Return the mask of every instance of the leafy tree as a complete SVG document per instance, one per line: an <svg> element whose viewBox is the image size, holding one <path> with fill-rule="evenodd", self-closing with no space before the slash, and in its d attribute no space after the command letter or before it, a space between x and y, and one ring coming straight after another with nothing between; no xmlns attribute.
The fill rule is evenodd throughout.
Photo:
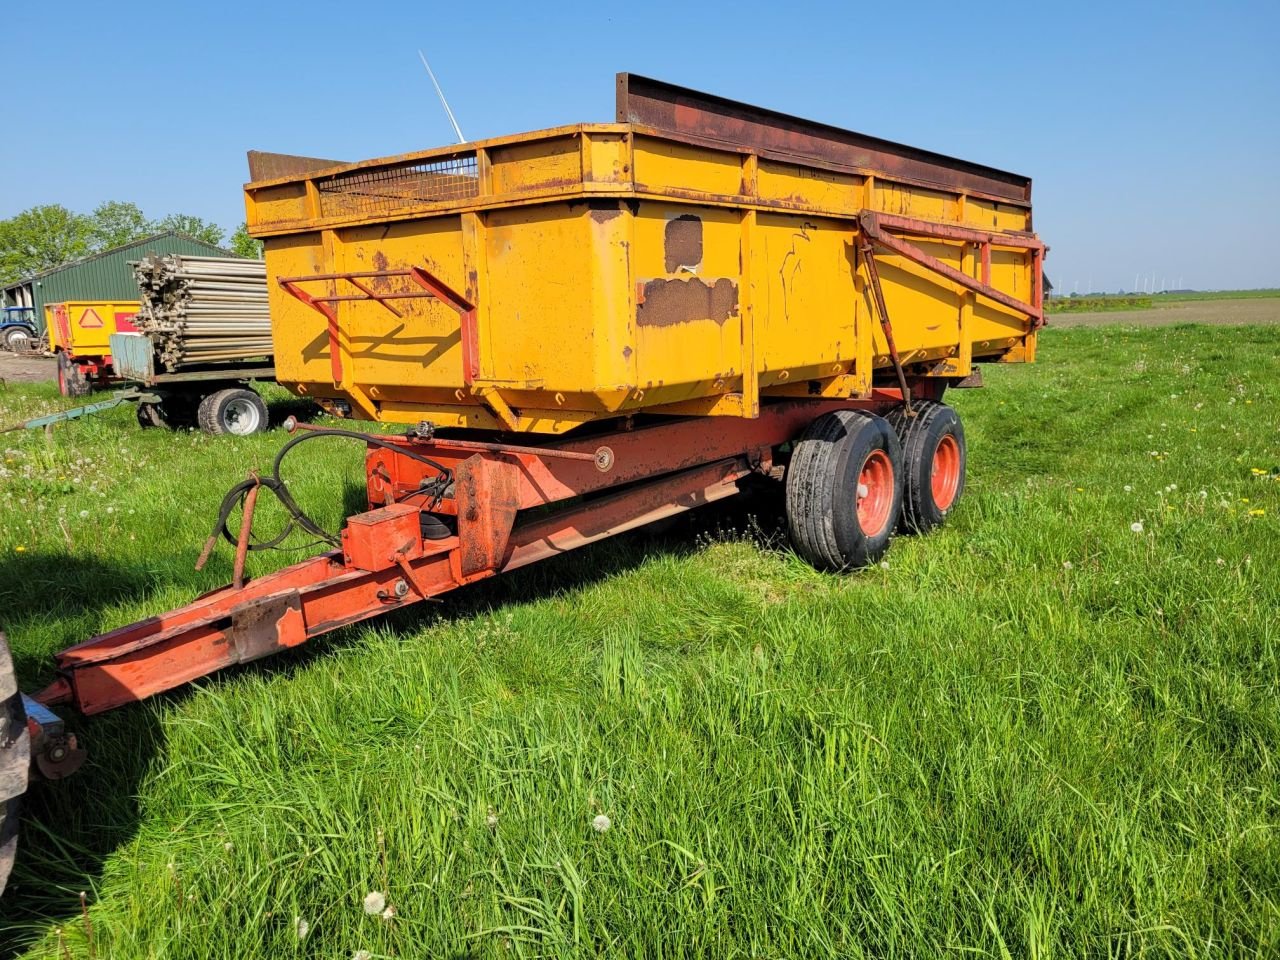
<svg viewBox="0 0 1280 960"><path fill-rule="evenodd" d="M261 241L251 237L247 229L247 224L242 222L231 235L229 248L235 253L240 256L253 259L261 259L263 255L263 245Z"/></svg>
<svg viewBox="0 0 1280 960"><path fill-rule="evenodd" d="M8 283L55 267L88 254L93 250L93 224L91 218L73 212L62 205L50 204L30 208L0 223L0 282Z"/></svg>
<svg viewBox="0 0 1280 960"><path fill-rule="evenodd" d="M139 207L132 202L108 201L99 205L90 216L92 223L91 243L95 250L107 250L140 239L155 232L155 225L147 219Z"/></svg>
<svg viewBox="0 0 1280 960"><path fill-rule="evenodd" d="M218 225L195 216L183 214L172 214L159 221L156 225L157 230L161 231L174 230L187 236L215 245L220 245L224 242L225 231Z"/></svg>

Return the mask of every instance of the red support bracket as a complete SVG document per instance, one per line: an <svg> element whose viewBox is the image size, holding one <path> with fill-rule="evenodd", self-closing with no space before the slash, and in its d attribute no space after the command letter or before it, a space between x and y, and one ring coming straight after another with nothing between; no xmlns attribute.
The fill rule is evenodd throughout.
<svg viewBox="0 0 1280 960"><path fill-rule="evenodd" d="M478 374L478 343L475 306L422 267L410 267L405 269L321 274L277 278L279 285L293 297L323 315L327 320L333 382L336 386L343 381L343 369L340 352L341 332L336 304L344 302L375 302L398 318L404 315L387 301L410 299L433 299L441 301L458 313L460 319L465 383L470 385ZM375 291L362 280L406 277L420 289L406 289L391 291ZM336 292L339 283L344 282L358 290L356 294L332 294L318 296L303 289L301 284L327 281Z"/></svg>
<svg viewBox="0 0 1280 960"><path fill-rule="evenodd" d="M864 237L881 247L945 277L958 285L1026 316L1031 320L1032 331L1044 324L1042 286L1039 270L1045 250L1044 244L1033 235L985 231L888 214L865 211L858 217ZM1026 251L1031 254L1033 277L1033 303L1026 303L990 285L990 249L993 245ZM980 248L982 279L976 279L934 257L902 238L886 232L887 228L915 236L977 244Z"/></svg>

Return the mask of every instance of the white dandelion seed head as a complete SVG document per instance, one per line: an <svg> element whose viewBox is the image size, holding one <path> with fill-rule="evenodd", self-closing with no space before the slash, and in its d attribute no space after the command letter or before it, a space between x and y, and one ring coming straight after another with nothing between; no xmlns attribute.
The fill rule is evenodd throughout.
<svg viewBox="0 0 1280 960"><path fill-rule="evenodd" d="M79 518L87 518L89 515L89 511L86 509L82 509L79 513Z"/></svg>
<svg viewBox="0 0 1280 960"><path fill-rule="evenodd" d="M378 891L371 891L363 898L363 908L366 914L371 915L376 915L381 914L386 907L386 901L385 894Z"/></svg>
<svg viewBox="0 0 1280 960"><path fill-rule="evenodd" d="M224 851L228 852L232 852L234 849L234 844L230 841L226 841L228 842L224 842L223 847Z"/></svg>
<svg viewBox="0 0 1280 960"><path fill-rule="evenodd" d="M594 817L592 821L592 826L595 831L601 833L608 831L611 827L611 819L606 815L602 813Z"/></svg>
<svg viewBox="0 0 1280 960"><path fill-rule="evenodd" d="M296 916L294 920L294 925L297 936L301 940L305 939L309 932L309 923L304 917Z"/></svg>
<svg viewBox="0 0 1280 960"><path fill-rule="evenodd" d="M365 949L359 949L353 953L352 960L372 960L372 956L371 952Z"/></svg>
<svg viewBox="0 0 1280 960"><path fill-rule="evenodd" d="M1140 521L1134 521L1130 526L1130 530L1135 533L1142 533L1144 530L1144 524Z"/></svg>
<svg viewBox="0 0 1280 960"><path fill-rule="evenodd" d="M890 570L890 565L888 561L881 561L880 565L881 569L886 570Z"/></svg>
<svg viewBox="0 0 1280 960"><path fill-rule="evenodd" d="M1068 571L1073 569L1073 563L1068 560L1062 562L1063 569Z"/></svg>
<svg viewBox="0 0 1280 960"><path fill-rule="evenodd" d="M486 824L490 830L494 830L498 827L499 819L497 812L494 809L490 808L486 818Z"/></svg>
<svg viewBox="0 0 1280 960"><path fill-rule="evenodd" d="M1221 567L1225 565L1225 560L1221 557L1216 557L1216 565Z"/></svg>
<svg viewBox="0 0 1280 960"><path fill-rule="evenodd" d="M1133 488L1131 484L1125 484L1123 488L1124 492L1128 493L1132 493Z"/></svg>
<svg viewBox="0 0 1280 960"><path fill-rule="evenodd" d="M384 911L381 914L382 919L389 922L396 916L397 912L393 905L388 905Z"/></svg>

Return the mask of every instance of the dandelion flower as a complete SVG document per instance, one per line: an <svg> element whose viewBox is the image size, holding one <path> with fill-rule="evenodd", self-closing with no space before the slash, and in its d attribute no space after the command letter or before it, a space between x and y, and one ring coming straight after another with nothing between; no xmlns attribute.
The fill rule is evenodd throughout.
<svg viewBox="0 0 1280 960"><path fill-rule="evenodd" d="M592 821L592 826L595 831L601 833L607 832L611 827L611 819L606 815L602 813L597 815Z"/></svg>
<svg viewBox="0 0 1280 960"><path fill-rule="evenodd" d="M309 923L304 917L296 916L294 920L294 925L297 936L300 940L304 940L307 936L309 932Z"/></svg>
<svg viewBox="0 0 1280 960"><path fill-rule="evenodd" d="M88 518L90 512L86 509L82 509L78 514L80 518Z"/></svg>
<svg viewBox="0 0 1280 960"><path fill-rule="evenodd" d="M223 850L229 853L234 850L234 844L230 841L228 841L223 843Z"/></svg>
<svg viewBox="0 0 1280 960"><path fill-rule="evenodd" d="M381 914L382 920L390 922L396 915L397 911L393 905L388 905L384 911Z"/></svg>
<svg viewBox="0 0 1280 960"><path fill-rule="evenodd" d="M1083 487L1078 486L1074 489L1077 493L1081 493L1085 492L1085 488Z"/></svg>
<svg viewBox="0 0 1280 960"><path fill-rule="evenodd" d="M1261 517L1265 515L1265 509L1261 508L1256 508L1249 511L1249 516L1254 517Z"/></svg>
<svg viewBox="0 0 1280 960"><path fill-rule="evenodd" d="M381 914L386 907L386 900L384 893L377 891L371 891L365 897L363 901L363 907L366 914L371 915L376 915Z"/></svg>
<svg viewBox="0 0 1280 960"><path fill-rule="evenodd" d="M1123 488L1124 492L1131 493L1133 489L1132 485L1126 483Z"/></svg>
<svg viewBox="0 0 1280 960"><path fill-rule="evenodd" d="M1134 521L1130 526L1131 531L1135 533L1142 533L1144 530L1144 524L1140 521Z"/></svg>
<svg viewBox="0 0 1280 960"><path fill-rule="evenodd" d="M25 553L27 548L23 545L17 545L14 552L21 553Z"/></svg>
<svg viewBox="0 0 1280 960"><path fill-rule="evenodd" d="M1216 560L1216 564L1219 566L1225 566L1225 560L1219 556Z"/></svg>
<svg viewBox="0 0 1280 960"><path fill-rule="evenodd" d="M1252 475L1258 476L1262 476L1266 475L1267 471L1266 470L1254 467L1250 471Z"/></svg>
<svg viewBox="0 0 1280 960"><path fill-rule="evenodd" d="M881 561L880 565L881 569L886 570L890 570L890 565L888 561Z"/></svg>

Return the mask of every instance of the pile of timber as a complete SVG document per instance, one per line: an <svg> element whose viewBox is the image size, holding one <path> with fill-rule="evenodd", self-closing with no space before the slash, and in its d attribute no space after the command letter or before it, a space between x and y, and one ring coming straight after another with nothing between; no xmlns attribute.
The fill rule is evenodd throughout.
<svg viewBox="0 0 1280 960"><path fill-rule="evenodd" d="M154 342L159 359L169 372L204 364L216 364L266 358L273 353L267 298L265 262L261 260L197 256L151 254L132 266L141 294L141 306L134 325Z"/></svg>

